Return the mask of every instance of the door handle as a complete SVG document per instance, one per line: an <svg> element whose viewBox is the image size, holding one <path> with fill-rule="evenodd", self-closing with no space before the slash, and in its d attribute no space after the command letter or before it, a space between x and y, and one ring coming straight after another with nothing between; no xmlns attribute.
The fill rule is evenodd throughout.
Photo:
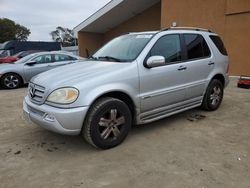
<svg viewBox="0 0 250 188"><path fill-rule="evenodd" d="M184 66L180 66L178 69L178 71L182 71L187 69L188 68Z"/></svg>
<svg viewBox="0 0 250 188"><path fill-rule="evenodd" d="M211 61L207 64L210 66L215 64L216 63Z"/></svg>

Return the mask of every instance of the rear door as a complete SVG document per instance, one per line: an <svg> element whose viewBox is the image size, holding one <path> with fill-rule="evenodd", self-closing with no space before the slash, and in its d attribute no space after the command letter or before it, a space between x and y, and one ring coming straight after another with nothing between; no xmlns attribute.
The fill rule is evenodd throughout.
<svg viewBox="0 0 250 188"><path fill-rule="evenodd" d="M185 56L186 62L186 66L187 68L185 72L186 75L185 78L187 82L187 91L186 100L196 98L201 100L205 90L206 84L207 84L209 75L214 68L215 62L214 63L214 58L211 52L207 43L204 38L201 34L189 33L185 34L182 34L183 45Z"/></svg>

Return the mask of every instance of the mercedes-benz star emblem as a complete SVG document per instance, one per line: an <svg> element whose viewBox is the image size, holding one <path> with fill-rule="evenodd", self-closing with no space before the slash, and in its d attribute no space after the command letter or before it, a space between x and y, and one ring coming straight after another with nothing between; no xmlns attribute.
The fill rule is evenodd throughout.
<svg viewBox="0 0 250 188"><path fill-rule="evenodd" d="M31 98L34 98L35 96L35 88L31 86L30 85L30 90L29 91Z"/></svg>

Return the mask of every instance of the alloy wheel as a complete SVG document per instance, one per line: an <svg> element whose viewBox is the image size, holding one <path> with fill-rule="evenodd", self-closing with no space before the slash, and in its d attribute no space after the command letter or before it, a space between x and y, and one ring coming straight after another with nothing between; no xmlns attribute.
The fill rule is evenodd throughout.
<svg viewBox="0 0 250 188"><path fill-rule="evenodd" d="M210 97L210 100L211 104L215 106L219 103L220 103L220 102L222 95L221 89L217 86L215 86L212 90Z"/></svg>
<svg viewBox="0 0 250 188"><path fill-rule="evenodd" d="M115 139L119 137L121 133L122 126L124 125L125 121L125 117L121 115L120 114L117 109L110 109L112 110L108 111L105 113L103 115L100 119L98 124L99 126L99 130L101 138L105 140L110 139Z"/></svg>
<svg viewBox="0 0 250 188"><path fill-rule="evenodd" d="M16 76L12 75L9 75L5 77L4 80L4 85L9 88L16 88L18 86L19 82L19 80Z"/></svg>

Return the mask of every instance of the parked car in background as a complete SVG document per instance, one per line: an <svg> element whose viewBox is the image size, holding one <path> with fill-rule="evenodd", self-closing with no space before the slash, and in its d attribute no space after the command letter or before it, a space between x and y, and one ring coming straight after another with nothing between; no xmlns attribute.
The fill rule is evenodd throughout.
<svg viewBox="0 0 250 188"><path fill-rule="evenodd" d="M26 56L34 53L41 52L41 50L28 50L30 51L25 51L19 52L16 54L12 56L2 57L0 57L0 64L3 63L12 63Z"/></svg>
<svg viewBox="0 0 250 188"><path fill-rule="evenodd" d="M33 50L48 51L56 51L61 50L61 44L58 42L50 42L32 41L21 41L14 40L10 41L6 41L6 42L1 44L0 47L0 57L12 56L17 53L23 51Z"/></svg>
<svg viewBox="0 0 250 188"><path fill-rule="evenodd" d="M14 89L19 87L23 84L28 83L32 77L38 74L49 70L57 67L77 62L77 60L82 60L83 58L74 55L72 54L58 51L56 52L42 52L31 54L17 61L12 64L0 64L0 80L1 86L7 89Z"/></svg>
<svg viewBox="0 0 250 188"><path fill-rule="evenodd" d="M63 67L40 74L32 79L29 84L28 93L23 102L23 108L25 117L47 129L58 133L72 135L82 134L88 143L99 148L106 149L114 147L121 143L127 136L132 124L143 124L155 121L180 112L200 106L204 109L210 111L218 109L223 99L223 92L228 83L228 55L223 43L218 35L207 30L196 28L170 28L157 32L131 33L115 38L99 50L83 64L80 63Z"/></svg>

